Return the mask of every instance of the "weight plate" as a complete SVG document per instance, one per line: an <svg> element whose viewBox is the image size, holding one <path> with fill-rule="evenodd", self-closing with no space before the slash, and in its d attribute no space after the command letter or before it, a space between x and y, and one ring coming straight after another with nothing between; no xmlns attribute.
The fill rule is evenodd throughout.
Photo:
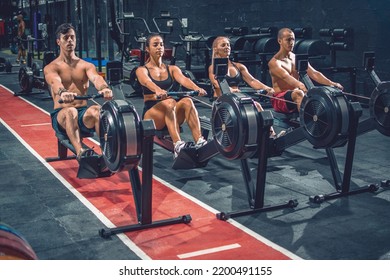
<svg viewBox="0 0 390 280"><path fill-rule="evenodd" d="M324 40L312 39L301 39L295 44L294 49L294 53L299 54L306 54L310 56L312 56L329 55L330 51L330 48L328 44Z"/></svg>
<svg viewBox="0 0 390 280"><path fill-rule="evenodd" d="M370 109L370 113L371 117L375 120L375 126L378 131L384 135L390 136L390 82L386 81L387 82L382 82L376 87L371 95L369 107Z"/></svg>
<svg viewBox="0 0 390 280"><path fill-rule="evenodd" d="M26 239L18 232L12 228L5 224L0 223L0 260L34 260L38 259L35 253L30 245Z"/></svg>
<svg viewBox="0 0 390 280"><path fill-rule="evenodd" d="M254 52L257 53L276 53L279 49L279 45L277 39L272 37L268 37L264 38L260 38L254 45Z"/></svg>

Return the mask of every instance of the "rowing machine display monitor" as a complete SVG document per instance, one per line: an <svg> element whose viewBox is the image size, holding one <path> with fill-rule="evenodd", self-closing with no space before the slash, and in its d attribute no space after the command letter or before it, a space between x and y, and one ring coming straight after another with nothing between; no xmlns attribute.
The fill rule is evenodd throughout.
<svg viewBox="0 0 390 280"><path fill-rule="evenodd" d="M217 79L225 77L226 73L227 75L228 67L228 58L214 58L214 61L213 66L214 64L213 72L217 78Z"/></svg>
<svg viewBox="0 0 390 280"><path fill-rule="evenodd" d="M123 80L123 66L121 62L119 61L109 61L106 66L107 74L107 80L110 84L115 83L121 83Z"/></svg>
<svg viewBox="0 0 390 280"><path fill-rule="evenodd" d="M164 40L166 39L165 36L168 35L172 35L173 32L174 34L174 28L175 26L179 26L180 30L181 33L182 29L183 28L187 27L183 25L183 23L180 18L173 16L171 16L170 12L166 11L160 11L160 16L156 17L153 18L153 22L157 30L157 33L164 36Z"/></svg>
<svg viewBox="0 0 390 280"><path fill-rule="evenodd" d="M214 58L213 61L213 72L220 86L220 88L223 94L231 93L230 92L230 88L225 78L226 75L228 71L228 58Z"/></svg>
<svg viewBox="0 0 390 280"><path fill-rule="evenodd" d="M374 69L375 59L375 52L364 52L363 55L363 66L366 70L370 70Z"/></svg>
<svg viewBox="0 0 390 280"><path fill-rule="evenodd" d="M296 55L295 64L296 62L296 67L302 81L308 89L310 89L314 87L314 84L310 78L307 73L307 71L309 63L308 58L309 60L309 55L305 54L299 54L301 55Z"/></svg>
<svg viewBox="0 0 390 280"><path fill-rule="evenodd" d="M307 72L308 66L308 55L296 55L296 63L297 71L300 72Z"/></svg>

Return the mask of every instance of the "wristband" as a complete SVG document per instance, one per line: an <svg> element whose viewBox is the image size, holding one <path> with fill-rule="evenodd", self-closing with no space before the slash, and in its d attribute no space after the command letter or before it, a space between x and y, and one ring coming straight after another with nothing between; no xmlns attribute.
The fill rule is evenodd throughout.
<svg viewBox="0 0 390 280"><path fill-rule="evenodd" d="M67 91L67 89L63 88L59 88L58 93L57 91L57 95L61 96L62 93Z"/></svg>
<svg viewBox="0 0 390 280"><path fill-rule="evenodd" d="M102 91L104 89L108 88L109 90L109 86L108 85L105 85L101 86L98 90L98 91Z"/></svg>

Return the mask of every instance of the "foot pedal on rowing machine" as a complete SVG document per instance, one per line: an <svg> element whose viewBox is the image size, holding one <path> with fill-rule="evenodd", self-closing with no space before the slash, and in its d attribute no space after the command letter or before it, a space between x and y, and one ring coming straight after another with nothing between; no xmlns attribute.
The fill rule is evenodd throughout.
<svg viewBox="0 0 390 280"><path fill-rule="evenodd" d="M198 150L193 142L189 142L185 144L185 145L180 151L180 152L174 161L173 166L172 164L172 169L176 170L179 169L188 169L201 168L206 166L208 162L208 160L203 162L199 162L198 159Z"/></svg>
<svg viewBox="0 0 390 280"><path fill-rule="evenodd" d="M111 171L107 168L104 160L102 156L97 154L94 154L96 155L85 157L81 157L80 161L79 162L79 167L77 175L78 178L83 179L91 179L95 178L108 177L112 175Z"/></svg>

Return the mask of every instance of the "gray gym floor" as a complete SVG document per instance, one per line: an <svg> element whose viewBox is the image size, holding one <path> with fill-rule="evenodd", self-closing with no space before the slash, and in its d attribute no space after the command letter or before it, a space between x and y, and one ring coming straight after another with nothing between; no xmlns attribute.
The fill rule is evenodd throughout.
<svg viewBox="0 0 390 280"><path fill-rule="evenodd" d="M381 187L374 193L369 192L327 201L318 205L309 201L309 196L314 195L331 193L335 191L331 170L324 150L315 150L305 141L286 150L281 156L270 158L268 162L265 205L277 204L295 198L299 203L296 208L273 211L235 218L239 223L302 258L310 260L369 260L390 259L390 190ZM0 128L0 222L6 223L19 231L29 242L40 259L94 259L139 259L116 235L106 241L97 235L97 230L103 226L100 220L92 213L72 194L65 188L59 187L58 179L10 133L2 122ZM155 145L154 160L154 175L219 211L239 210L248 208L247 196L241 174L239 161L229 161L220 156L213 158L205 168L200 169L175 171L171 169L172 157L170 153ZM389 139L375 130L358 137L353 167L351 189L390 179L389 146ZM17 71L19 67L14 67L15 74L0 74L0 83L15 92L19 91ZM41 99L44 95L22 96L47 111L51 110L53 101ZM346 147L334 149L342 171L346 152ZM134 104L138 112L142 112L143 103L140 97L127 98ZM198 103L199 116L210 116L212 110ZM187 126L184 126L183 139L190 140ZM257 171L257 160L250 160L252 171ZM123 87L124 93L130 89L125 83ZM368 115L367 109L364 109L364 116Z"/></svg>

